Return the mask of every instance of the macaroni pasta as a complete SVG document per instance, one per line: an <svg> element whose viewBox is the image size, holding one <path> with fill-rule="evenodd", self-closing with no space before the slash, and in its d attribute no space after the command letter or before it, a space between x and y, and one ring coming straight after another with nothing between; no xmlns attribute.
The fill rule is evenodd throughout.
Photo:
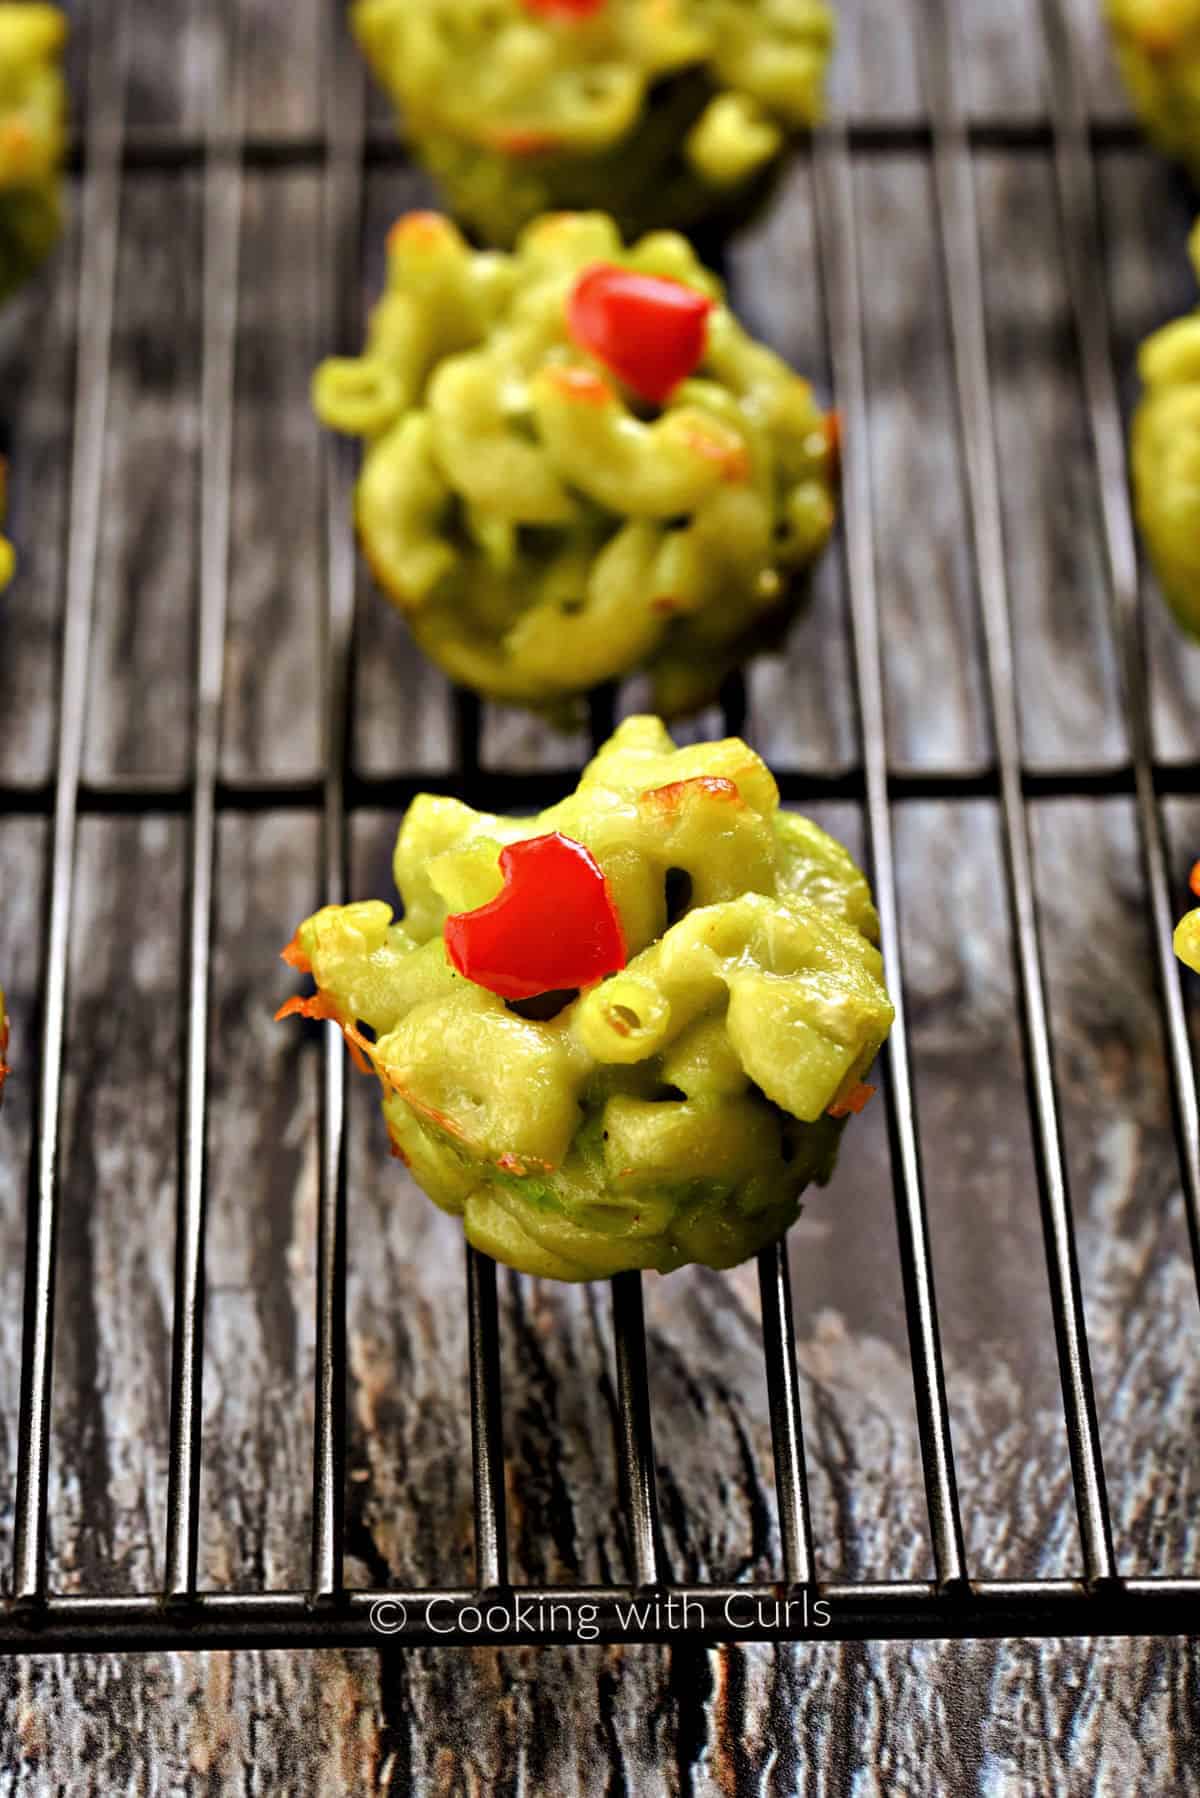
<svg viewBox="0 0 1200 1798"><path fill-rule="evenodd" d="M0 297L12 289L51 248L61 227L60 165L65 141L65 91L59 60L66 33L66 19L56 7L38 4L0 4Z"/></svg>
<svg viewBox="0 0 1200 1798"><path fill-rule="evenodd" d="M1192 633L1200 636L1200 314L1199 310L1163 327L1143 343L1138 359L1144 394L1134 417L1131 442L1131 461L1138 521L1165 596L1178 619ZM1190 246L1193 260L1200 273L1200 224L1193 230Z"/></svg>
<svg viewBox="0 0 1200 1798"><path fill-rule="evenodd" d="M532 820L481 814L453 798L421 795L408 810L394 852L403 921L382 901L327 907L302 924L286 957L315 976L316 997L284 1008L338 1021L379 1078L392 1145L432 1200L463 1219L467 1238L481 1250L528 1272L570 1280L599 1277L629 1268L671 1269L691 1260L722 1268L748 1257L794 1221L805 1185L828 1180L846 1116L870 1096L862 1082L892 1023L868 884L845 850L811 822L780 811L776 785L762 761L738 738L677 749L656 717L628 719L588 766L575 793ZM584 846L603 871L629 955L623 970L585 989L512 1003L457 973L442 939L446 918L488 904L502 887L502 847L555 831Z"/></svg>
<svg viewBox="0 0 1200 1798"><path fill-rule="evenodd" d="M603 208L615 216L628 236L666 223L680 229L740 222L791 134L817 120L833 37L833 17L824 0L603 0L566 18L566 9L529 0L358 0L351 13L353 29L376 76L400 107L413 144L442 185L452 209L490 243L510 245L523 224L547 210Z"/></svg>
<svg viewBox="0 0 1200 1798"><path fill-rule="evenodd" d="M653 676L657 708L670 716L706 703L727 671L778 623L789 577L807 567L825 545L834 521L835 438L806 381L745 334L722 301L722 290L678 234L656 233L627 250L604 215L555 214L526 229L515 255L472 251L448 219L422 212L401 219L390 235L387 290L374 311L362 356L325 361L314 378L314 405L324 423L367 440L356 505L360 540L380 584L405 614L422 648L455 680L492 697L551 710L596 684L646 666ZM567 300L582 271L598 263L678 281L712 300L702 361L658 409L640 406L568 331Z"/></svg>
<svg viewBox="0 0 1200 1798"><path fill-rule="evenodd" d="M1149 136L1167 154L1187 165L1194 179L1200 179L1200 0L1106 0L1106 10L1112 34L1115 56L1136 110Z"/></svg>

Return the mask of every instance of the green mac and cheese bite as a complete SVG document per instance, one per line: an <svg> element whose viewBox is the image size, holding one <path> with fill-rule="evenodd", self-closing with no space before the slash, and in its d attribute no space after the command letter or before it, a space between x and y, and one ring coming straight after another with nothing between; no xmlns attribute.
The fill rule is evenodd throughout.
<svg viewBox="0 0 1200 1798"><path fill-rule="evenodd" d="M13 288L44 258L58 236L61 220L60 166L65 143L65 89L59 60L66 33L65 17L56 7L38 4L12 4L0 0L0 299Z"/></svg>
<svg viewBox="0 0 1200 1798"><path fill-rule="evenodd" d="M452 797L418 796L401 826L393 865L404 916L379 900L324 908L301 925L284 958L315 977L317 993L280 1011L335 1020L383 1088L383 1109L394 1150L437 1205L462 1219L468 1241L521 1271L570 1281L631 1269L732 1266L774 1239L795 1220L804 1187L829 1179L846 1118L871 1096L864 1080L892 1022L868 883L843 847L810 821L780 809L777 786L763 762L738 738L676 749L657 717L629 718L589 764L575 793L534 818L482 815Z"/></svg>
<svg viewBox="0 0 1200 1798"><path fill-rule="evenodd" d="M1161 150L1188 168L1194 180L1200 180L1200 0L1105 0L1116 60L1138 116L1148 135Z"/></svg>
<svg viewBox="0 0 1200 1798"><path fill-rule="evenodd" d="M1144 392L1132 423L1131 462L1137 517L1150 557L1164 595L1181 625L1200 637L1200 309L1156 331L1141 347L1138 364ZM1200 224L1192 232L1189 250L1200 274Z"/></svg>
<svg viewBox="0 0 1200 1798"><path fill-rule="evenodd" d="M411 143L440 185L453 212L486 242L508 247L528 221L545 211L601 208L618 219L627 236L663 226L718 235L743 222L770 186L790 138L819 119L835 23L825 0L359 0L351 9L352 28L378 80L400 108Z"/></svg>
<svg viewBox="0 0 1200 1798"><path fill-rule="evenodd" d="M314 406L324 423L366 440L355 511L362 546L380 584L404 613L421 647L452 679L489 697L551 711L599 683L645 667L653 678L656 709L672 716L707 702L726 673L786 618L790 579L810 564L828 540L834 520L835 432L806 383L772 351L751 341L723 302L722 287L674 232L653 234L626 250L611 220L599 214L555 214L527 227L514 254L473 251L442 215L414 212L389 233L387 290L374 310L362 356L325 361L314 378Z"/></svg>

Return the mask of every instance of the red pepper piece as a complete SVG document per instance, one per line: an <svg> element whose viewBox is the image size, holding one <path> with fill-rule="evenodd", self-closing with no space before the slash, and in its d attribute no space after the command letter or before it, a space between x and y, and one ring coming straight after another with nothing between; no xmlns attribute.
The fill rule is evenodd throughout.
<svg viewBox="0 0 1200 1798"><path fill-rule="evenodd" d="M544 17L568 20L583 20L603 9L607 0L522 0L527 12Z"/></svg>
<svg viewBox="0 0 1200 1798"><path fill-rule="evenodd" d="M627 954L618 915L602 870L584 845L557 832L504 847L499 864L506 884L494 900L472 911L447 917L443 936L452 965L466 978L508 1000L525 1000L547 992L586 986L626 966Z"/></svg>
<svg viewBox="0 0 1200 1798"><path fill-rule="evenodd" d="M1200 898L1200 861L1197 861L1193 866L1190 872L1189 879L1189 886L1193 894Z"/></svg>
<svg viewBox="0 0 1200 1798"><path fill-rule="evenodd" d="M596 356L635 393L652 404L662 404L678 384L694 371L704 355L708 317L714 301L680 282L599 263L584 271L574 286L567 304L568 326L573 340Z"/></svg>

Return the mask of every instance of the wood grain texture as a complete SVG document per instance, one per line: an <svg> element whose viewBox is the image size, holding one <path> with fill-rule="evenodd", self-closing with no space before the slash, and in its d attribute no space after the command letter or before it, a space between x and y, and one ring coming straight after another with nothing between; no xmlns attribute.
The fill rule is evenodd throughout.
<svg viewBox="0 0 1200 1798"><path fill-rule="evenodd" d="M200 183L197 174L150 172L124 184L120 226L112 380L105 445L103 521L97 570L85 771L96 782L118 774L182 779L190 769L198 526L201 245Z"/></svg>
<svg viewBox="0 0 1200 1798"><path fill-rule="evenodd" d="M844 771L857 757L854 720L841 700L852 676L843 564L839 544L817 567L781 655L759 658L746 677L749 703L761 752L777 764L828 771ZM734 247L727 270L732 302L749 329L767 341L811 382L823 405L831 404L831 381L821 273L817 257L812 176L808 162L800 162L789 177L778 206Z"/></svg>
<svg viewBox="0 0 1200 1798"><path fill-rule="evenodd" d="M1192 1641L876 1645L32 1658L0 1665L0 1792L766 1795L1200 1793L1200 1657ZM162 1576L188 819L152 812L81 820L70 970L51 1499L51 1582L62 1590L144 1590ZM902 801L895 812L905 975L925 1176L968 1556L980 1576L1071 1575L1081 1568L1047 1292L996 803L987 799ZM1031 820L1067 1151L1121 1570L1196 1573L1200 1567L1200 1337L1131 807L1120 799L1039 801ZM319 819L290 810L221 816L212 985L201 1577L205 1587L302 1585L308 1558L320 1037L269 1017L294 982L274 955L298 917L318 903ZM198 174L138 169L126 176L86 763L89 778L188 776L197 566L202 182ZM983 770L991 752L940 251L926 159L864 154L856 170L890 750L895 770ZM1027 151L977 159L989 335L1028 765L1058 768L1113 763L1123 754L1087 435L1047 156ZM233 784L319 775L319 640L325 557L321 440L308 415L308 370L322 350L319 170L271 168L247 174L239 299L234 524L221 773ZM351 1083L347 1577L353 1584L469 1579L471 1496L461 1238L390 1160L372 1089ZM849 1133L837 1178L791 1233L790 1255L819 1568L840 1579L932 1573L882 1104ZM756 1279L748 1269L645 1282L665 1557L676 1578L772 1578L780 1563ZM510 1550L519 1579L625 1578L629 1548L617 1500L608 1289L557 1287L500 1273ZM0 607L0 783L37 788L54 767L79 208L63 251L0 321L0 410L23 570ZM125 1L129 123L194 134L221 33L237 26L252 129L281 137L318 128L324 88L320 0L280 9L260 0ZM22 1280L49 839L44 816L0 813L0 972L14 1017L13 1075L0 1124L0 1567L11 1553ZM781 766L844 773L859 759L841 549L827 558L782 655L750 671L748 731ZM370 775L452 770L457 726L449 692L363 578L358 597L351 759ZM1146 151L1102 157L1109 284L1125 403L1136 339L1193 297L1181 249L1190 202ZM828 348L807 161L799 160L769 218L735 248L727 270L739 310L829 396ZM837 102L859 115L917 119L923 106L914 1L843 0ZM970 104L978 116L1037 117L1043 105L1036 1L972 0ZM1162 755L1195 757L1200 677L1146 585ZM587 742L490 706L479 723L482 761L494 769L570 768ZM429 192L413 172L375 166L366 181L361 309L379 290L385 224ZM359 811L348 836L354 890L387 896L394 813ZM1072 0L1094 106L1122 117L1093 0ZM1178 900L1200 840L1200 801L1166 807ZM820 820L862 852L859 807L820 807Z"/></svg>
<svg viewBox="0 0 1200 1798"><path fill-rule="evenodd" d="M1100 163L1101 187L1107 222L1107 260L1115 358L1126 419L1138 401L1137 350L1148 334L1195 307L1198 298L1195 275L1187 255L1187 238L1196 202L1181 177L1169 177L1158 160L1145 153L1114 153ZM1200 646L1175 628L1162 602L1148 568L1143 580L1147 645L1151 668L1156 749L1165 762L1193 759L1200 753Z"/></svg>
<svg viewBox="0 0 1200 1798"><path fill-rule="evenodd" d="M7 534L18 548L21 575L3 597L3 651L0 655L0 714L6 721L0 733L0 779L15 786L38 785L51 775L56 750L58 681L70 436L75 326L72 277L77 251L74 209L65 244L59 248L49 295L35 284L18 294L0 316L0 453L9 458Z"/></svg>
<svg viewBox="0 0 1200 1798"><path fill-rule="evenodd" d="M240 250L238 350L235 405L234 501L225 666L222 771L229 780L315 779L321 758L321 648L325 539L319 434L313 433L309 391L312 370L325 348L321 301L321 181L309 171L251 171L245 180ZM278 529L282 495L288 529Z"/></svg>

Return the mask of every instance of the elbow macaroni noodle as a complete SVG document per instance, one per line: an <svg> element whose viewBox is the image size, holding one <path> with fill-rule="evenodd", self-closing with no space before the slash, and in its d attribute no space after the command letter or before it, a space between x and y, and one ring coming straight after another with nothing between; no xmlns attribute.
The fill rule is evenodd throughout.
<svg viewBox="0 0 1200 1798"><path fill-rule="evenodd" d="M809 821L780 811L775 783L762 761L738 738L676 749L658 718L630 718L589 764L575 793L534 819L480 814L454 798L421 795L409 809L396 844L394 872L405 907L401 923L382 901L327 907L301 925L288 959L312 970L319 991L307 1014L336 1018L379 1075L392 1145L432 1200L463 1220L467 1238L484 1252L531 1273L572 1280L600 1277L628 1268L734 1265L780 1234L795 1218L804 1186L831 1174L847 1101L859 1088L892 1023L868 884L844 848ZM551 995L549 1005L512 1005L455 972L441 933L447 914L485 904L499 891L502 846L554 830L585 844L602 868L620 916L629 958L624 970L578 994Z"/></svg>
<svg viewBox="0 0 1200 1798"><path fill-rule="evenodd" d="M65 90L59 61L66 34L66 19L56 7L38 4L0 4L0 299L13 288L48 251L58 236L61 221L60 166L65 143Z"/></svg>
<svg viewBox="0 0 1200 1798"><path fill-rule="evenodd" d="M544 211L605 208L630 236L666 223L681 229L740 222L781 156L787 137L818 119L835 26L826 0L606 0L587 18L546 17L524 0L358 0L351 10L352 27L375 74L400 108L412 143L443 186L453 210L492 244L510 245L526 222Z"/></svg>
<svg viewBox="0 0 1200 1798"><path fill-rule="evenodd" d="M1200 636L1200 309L1160 329L1143 343L1138 362L1144 390L1132 426L1131 459L1137 515L1162 590L1177 618L1192 633ZM1193 231L1190 244L1192 258L1200 274L1200 224Z"/></svg>
<svg viewBox="0 0 1200 1798"><path fill-rule="evenodd" d="M325 361L314 379L314 405L323 423L367 439L355 510L363 548L382 587L404 612L421 646L454 680L498 699L554 710L585 689L643 666L651 670L658 709L672 715L701 705L780 615L788 575L807 567L826 543L834 520L832 435L807 382L743 332L683 237L658 232L625 251L612 221L599 214L552 215L525 230L515 254L472 251L448 219L421 212L401 219L390 234L387 290L375 309L361 357ZM701 365L651 417L630 406L608 371L569 339L565 303L579 273L598 260L681 281L714 299Z"/></svg>
<svg viewBox="0 0 1200 1798"><path fill-rule="evenodd" d="M1167 154L1185 164L1195 180L1200 180L1200 0L1106 0L1106 11L1112 33L1115 56L1135 108L1149 136Z"/></svg>

